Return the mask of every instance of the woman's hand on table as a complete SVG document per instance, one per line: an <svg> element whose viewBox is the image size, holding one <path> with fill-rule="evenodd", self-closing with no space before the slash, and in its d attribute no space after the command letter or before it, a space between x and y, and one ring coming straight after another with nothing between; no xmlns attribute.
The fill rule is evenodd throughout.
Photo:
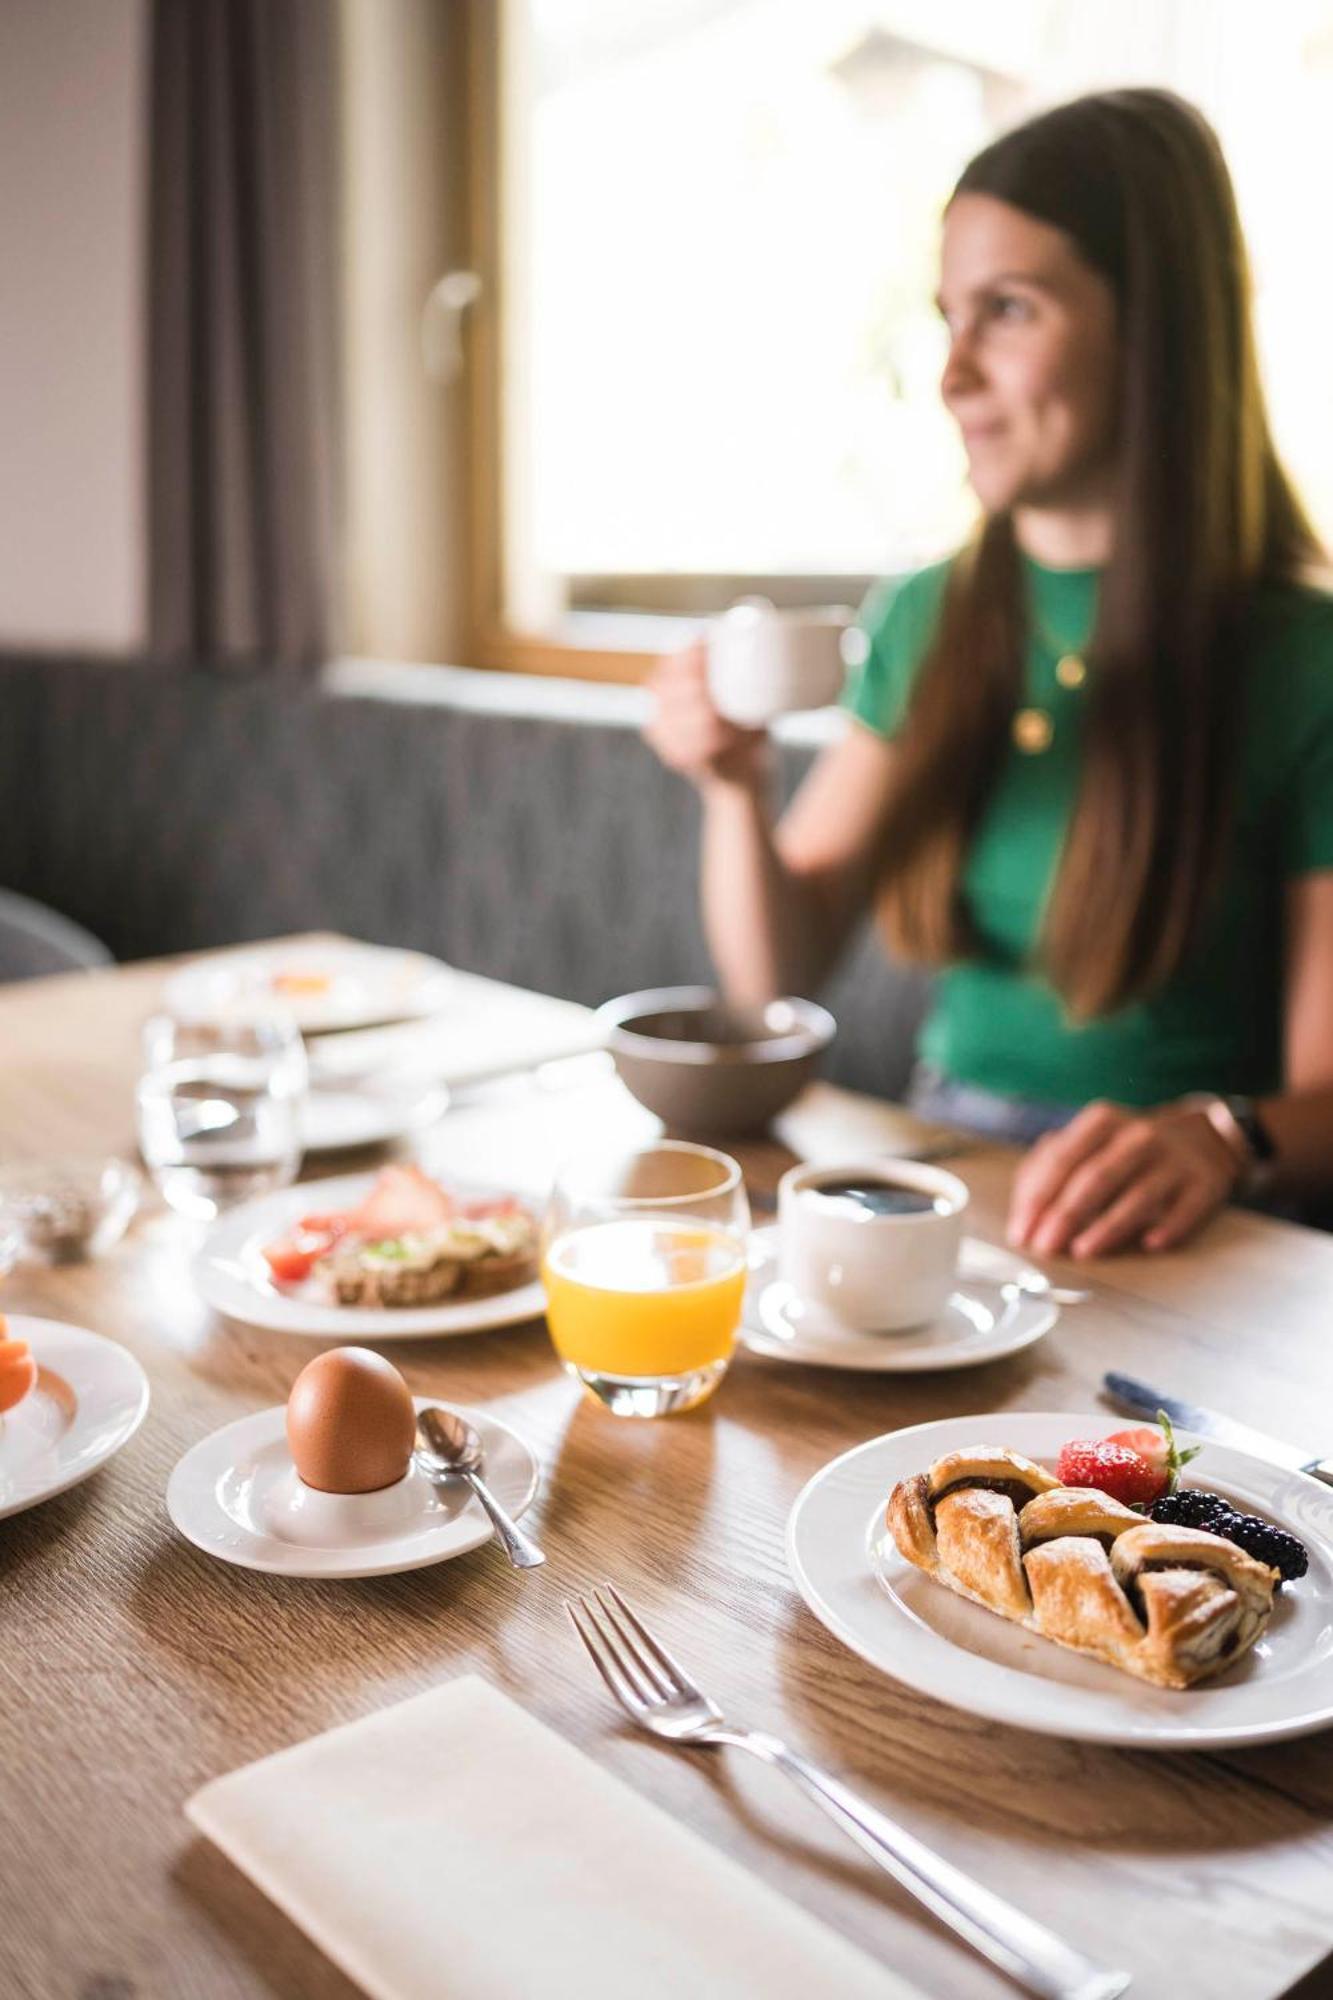
<svg viewBox="0 0 1333 2000"><path fill-rule="evenodd" d="M1092 1257L1129 1249L1162 1250L1176 1246L1232 1196L1244 1172L1240 1161L1196 1104L1170 1104L1142 1112L1099 1101L1085 1107L1067 1126L1038 1140L1021 1163L1011 1197L1008 1230L1010 1244L1046 1256Z"/></svg>
<svg viewBox="0 0 1333 2000"><path fill-rule="evenodd" d="M647 683L654 700L654 711L643 737L664 764L703 789L711 783L757 785L766 777L771 753L765 730L739 727L722 716L713 703L707 682L707 647L701 639L680 652L660 658Z"/></svg>

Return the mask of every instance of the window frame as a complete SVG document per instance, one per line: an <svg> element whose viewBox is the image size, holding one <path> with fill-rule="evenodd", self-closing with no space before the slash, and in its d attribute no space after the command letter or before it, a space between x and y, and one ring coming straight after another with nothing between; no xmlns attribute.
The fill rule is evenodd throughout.
<svg viewBox="0 0 1333 2000"><path fill-rule="evenodd" d="M467 211L470 264L483 278L483 292L465 327L468 399L466 489L471 519L466 570L467 624L471 661L485 668L626 683L642 683L659 652L686 640L699 622L746 596L763 595L781 608L860 603L874 580L863 573L780 575L673 572L566 577L567 609L548 629L511 622L505 608L504 382L506 378L505 222L509 149L506 143L505 35L513 30L515 0L464 0L466 49Z"/></svg>

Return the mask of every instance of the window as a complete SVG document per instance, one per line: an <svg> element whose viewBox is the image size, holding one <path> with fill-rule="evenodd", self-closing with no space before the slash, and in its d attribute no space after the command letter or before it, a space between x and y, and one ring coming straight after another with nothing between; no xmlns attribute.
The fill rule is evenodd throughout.
<svg viewBox="0 0 1333 2000"><path fill-rule="evenodd" d="M585 633L597 611L705 612L752 588L808 602L857 591L868 577L926 561L958 541L972 517L960 448L936 394L943 344L932 303L940 209L962 165L990 136L1032 111L1082 90L1130 82L1167 84L1198 102L1218 128L1235 177L1254 262L1265 378L1280 446L1326 534L1333 530L1333 393L1327 384L1326 331L1333 318L1333 261L1317 252L1319 192L1333 181L1333 7L1305 0L1156 0L1150 7L1099 0L653 0L505 0L495 79L502 119L502 200L496 214L503 268L498 404L501 544L496 573L507 625L520 631Z"/></svg>

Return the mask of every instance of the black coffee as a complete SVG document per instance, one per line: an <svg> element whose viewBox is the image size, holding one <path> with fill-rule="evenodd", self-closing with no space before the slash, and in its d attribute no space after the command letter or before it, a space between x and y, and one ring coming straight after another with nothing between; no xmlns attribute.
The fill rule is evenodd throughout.
<svg viewBox="0 0 1333 2000"><path fill-rule="evenodd" d="M875 1215L905 1215L932 1211L947 1212L948 1204L939 1197L913 1187L883 1179L864 1177L823 1180L809 1184L810 1191L850 1202Z"/></svg>

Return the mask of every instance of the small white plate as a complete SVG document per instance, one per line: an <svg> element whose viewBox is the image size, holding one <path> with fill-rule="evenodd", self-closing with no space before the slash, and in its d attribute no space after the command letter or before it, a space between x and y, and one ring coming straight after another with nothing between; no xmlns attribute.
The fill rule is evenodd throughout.
<svg viewBox="0 0 1333 2000"><path fill-rule="evenodd" d="M739 1338L748 1349L765 1357L803 1364L867 1372L919 1372L957 1369L985 1363L1015 1353L1042 1337L1060 1316L1056 1306L1047 1296L1004 1292L1003 1286L1039 1277L1034 1268L1004 1249L973 1238L963 1239L957 1286L941 1316L923 1327L876 1334L848 1329L803 1300L777 1274L778 1229L776 1225L753 1232L750 1239L751 1269Z"/></svg>
<svg viewBox="0 0 1333 2000"><path fill-rule="evenodd" d="M1186 1691L1163 1690L1061 1646L958 1596L901 1558L885 1527L884 1510L892 1486L951 1450L999 1443L1053 1467L1063 1443L1080 1436L1105 1436L1116 1420L1107 1413L1017 1413L1005 1411L914 1426L875 1439L835 1459L807 1484L788 1517L787 1558L793 1581L815 1616L841 1641L880 1670L920 1692L981 1717L1051 1736L1151 1750L1221 1750L1308 1734L1333 1724L1333 1491L1312 1479L1204 1439L1180 1437L1206 1446L1188 1477L1298 1534L1310 1552L1308 1574L1280 1591L1268 1632L1223 1676Z"/></svg>
<svg viewBox="0 0 1333 2000"><path fill-rule="evenodd" d="M8 1314L10 1336L28 1342L39 1369L37 1383L27 1396L0 1418L0 1519L21 1511L80 1483L129 1441L141 1423L149 1405L149 1385L141 1365L124 1347L90 1331L47 1319Z"/></svg>
<svg viewBox="0 0 1333 2000"><path fill-rule="evenodd" d="M301 1105L300 1124L303 1148L308 1153L331 1152L387 1142L425 1130L438 1121L449 1104L448 1090L416 1079L409 1081L388 1078L359 1088L313 1088Z"/></svg>
<svg viewBox="0 0 1333 2000"><path fill-rule="evenodd" d="M183 1456L170 1475L166 1498L169 1515L182 1535L206 1553L240 1567L294 1577L354 1578L391 1574L434 1564L477 1548L493 1535L491 1522L461 1479L439 1490L413 1472L387 1495L313 1496L296 1481L285 1433L285 1407L276 1405L213 1432ZM539 1462L525 1442L507 1426L477 1410L415 1397L417 1411L433 1406L454 1410L474 1426L482 1440L485 1480L515 1519L531 1505L540 1484ZM317 1538L320 1518L331 1523L330 1540ZM314 1530L303 1504L316 1501Z"/></svg>
<svg viewBox="0 0 1333 2000"><path fill-rule="evenodd" d="M192 1261L191 1274L201 1296L212 1308L248 1324L328 1341L373 1339L377 1342L469 1334L540 1319L545 1309L545 1291L538 1280L495 1295L422 1307L364 1309L334 1305L275 1284L262 1254L263 1246L284 1235L303 1215L352 1208L369 1193L375 1175L367 1174L301 1184L237 1207L217 1223ZM448 1183L467 1199L512 1191L461 1186Z"/></svg>
<svg viewBox="0 0 1333 2000"><path fill-rule="evenodd" d="M163 989L163 1004L184 1015L210 1015L239 1008L281 1008L304 1034L370 1026L431 1013L447 1001L453 976L442 962L421 953L341 940L324 943L277 945L200 957L169 977ZM283 991L283 977L327 981L315 991Z"/></svg>

